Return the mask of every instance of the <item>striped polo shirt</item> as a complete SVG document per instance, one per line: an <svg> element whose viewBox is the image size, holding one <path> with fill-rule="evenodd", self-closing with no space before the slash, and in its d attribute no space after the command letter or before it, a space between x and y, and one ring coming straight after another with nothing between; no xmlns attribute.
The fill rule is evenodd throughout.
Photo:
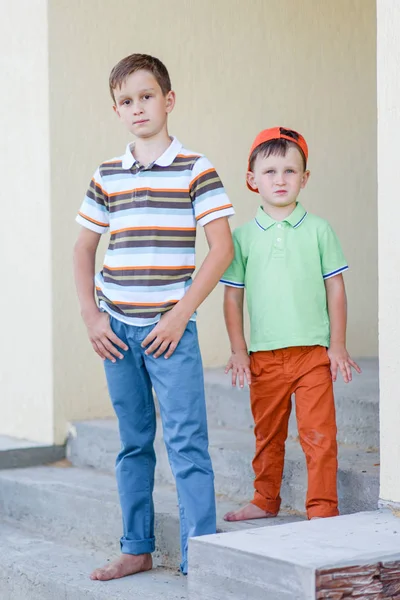
<svg viewBox="0 0 400 600"><path fill-rule="evenodd" d="M218 175L213 166L205 156L186 150L177 139L173 138L171 144L161 156L148 166L141 165L132 154L133 144L128 144L125 155L102 163L93 176L76 220L80 225L100 234L110 232L110 239L102 270L95 277L95 287L99 306L120 321L137 326L149 325L157 322L162 314L172 308L184 295L192 283L192 275L195 268L195 244L197 223L203 226L216 219L233 215L234 211Z"/></svg>

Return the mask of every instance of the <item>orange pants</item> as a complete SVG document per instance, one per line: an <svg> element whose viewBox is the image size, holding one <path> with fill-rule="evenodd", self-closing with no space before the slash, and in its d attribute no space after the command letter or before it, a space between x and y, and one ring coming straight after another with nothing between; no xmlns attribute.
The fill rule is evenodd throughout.
<svg viewBox="0 0 400 600"><path fill-rule="evenodd" d="M291 410L291 395L295 393L297 422L300 442L306 457L308 476L308 488L306 500L306 507L308 518L338 516L337 479L337 453L335 409L330 364L326 348L321 346L303 346L251 353L252 383L250 387L251 407L255 423L256 451L253 463L255 475L255 494L252 502L263 510L274 513L279 511L281 501L280 494L284 462L285 442L288 432L288 423Z"/></svg>

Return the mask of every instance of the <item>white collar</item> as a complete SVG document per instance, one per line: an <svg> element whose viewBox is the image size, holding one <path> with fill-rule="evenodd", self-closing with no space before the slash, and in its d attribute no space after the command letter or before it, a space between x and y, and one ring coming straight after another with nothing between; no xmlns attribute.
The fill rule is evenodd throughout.
<svg viewBox="0 0 400 600"><path fill-rule="evenodd" d="M152 163L162 167L166 167L172 164L172 163L181 149L183 145L178 141L176 137L173 137L171 143L161 156ZM127 146L126 151L122 159L122 168L127 170L131 169L134 164L138 162L133 155L134 142L130 142Z"/></svg>

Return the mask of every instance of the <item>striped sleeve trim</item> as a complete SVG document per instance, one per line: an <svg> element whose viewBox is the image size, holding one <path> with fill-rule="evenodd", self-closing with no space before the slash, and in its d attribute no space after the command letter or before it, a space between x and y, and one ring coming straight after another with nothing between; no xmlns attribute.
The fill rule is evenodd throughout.
<svg viewBox="0 0 400 600"><path fill-rule="evenodd" d="M233 207L229 207L231 208L226 208L222 210L220 209L210 212L199 220L198 223L200 226L204 227L209 223L215 220L227 217L229 218L235 214Z"/></svg>
<svg viewBox="0 0 400 600"><path fill-rule="evenodd" d="M220 279L220 283L221 283L228 286L238 288L243 288L245 287L244 283L240 283L234 282L224 279Z"/></svg>
<svg viewBox="0 0 400 600"><path fill-rule="evenodd" d="M78 214L83 218L86 219L91 222L102 227L108 227L108 223L104 223L91 218L80 211L79 212Z"/></svg>
<svg viewBox="0 0 400 600"><path fill-rule="evenodd" d="M219 211L223 211L227 209L231 209L233 208L231 203L221 206L215 207L208 210L204 212L196 217L196 220L199 221L208 215Z"/></svg>
<svg viewBox="0 0 400 600"><path fill-rule="evenodd" d="M341 268L331 272L324 275L323 274L323 279L325 280L340 274L349 269L348 265L346 265L342 267Z"/></svg>
<svg viewBox="0 0 400 600"><path fill-rule="evenodd" d="M107 232L108 228L108 224L103 224L90 218L86 215L81 212L80 211L76 217L76 222L84 227L93 231L100 234Z"/></svg>

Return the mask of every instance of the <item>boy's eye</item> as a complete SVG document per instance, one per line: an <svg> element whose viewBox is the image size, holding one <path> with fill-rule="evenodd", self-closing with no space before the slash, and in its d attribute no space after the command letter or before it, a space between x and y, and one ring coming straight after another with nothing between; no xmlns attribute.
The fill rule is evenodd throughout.
<svg viewBox="0 0 400 600"><path fill-rule="evenodd" d="M147 100L151 98L151 95L149 94L147 94L143 96L143 99Z"/></svg>
<svg viewBox="0 0 400 600"><path fill-rule="evenodd" d="M266 171L266 174L272 174L276 172L272 169L270 169Z"/></svg>
<svg viewBox="0 0 400 600"><path fill-rule="evenodd" d="M124 100L122 104L128 106L130 104L130 100L126 99L128 100Z"/></svg>
<svg viewBox="0 0 400 600"><path fill-rule="evenodd" d="M286 173L287 172L288 173L292 173L296 172L292 169L287 169Z"/></svg>

